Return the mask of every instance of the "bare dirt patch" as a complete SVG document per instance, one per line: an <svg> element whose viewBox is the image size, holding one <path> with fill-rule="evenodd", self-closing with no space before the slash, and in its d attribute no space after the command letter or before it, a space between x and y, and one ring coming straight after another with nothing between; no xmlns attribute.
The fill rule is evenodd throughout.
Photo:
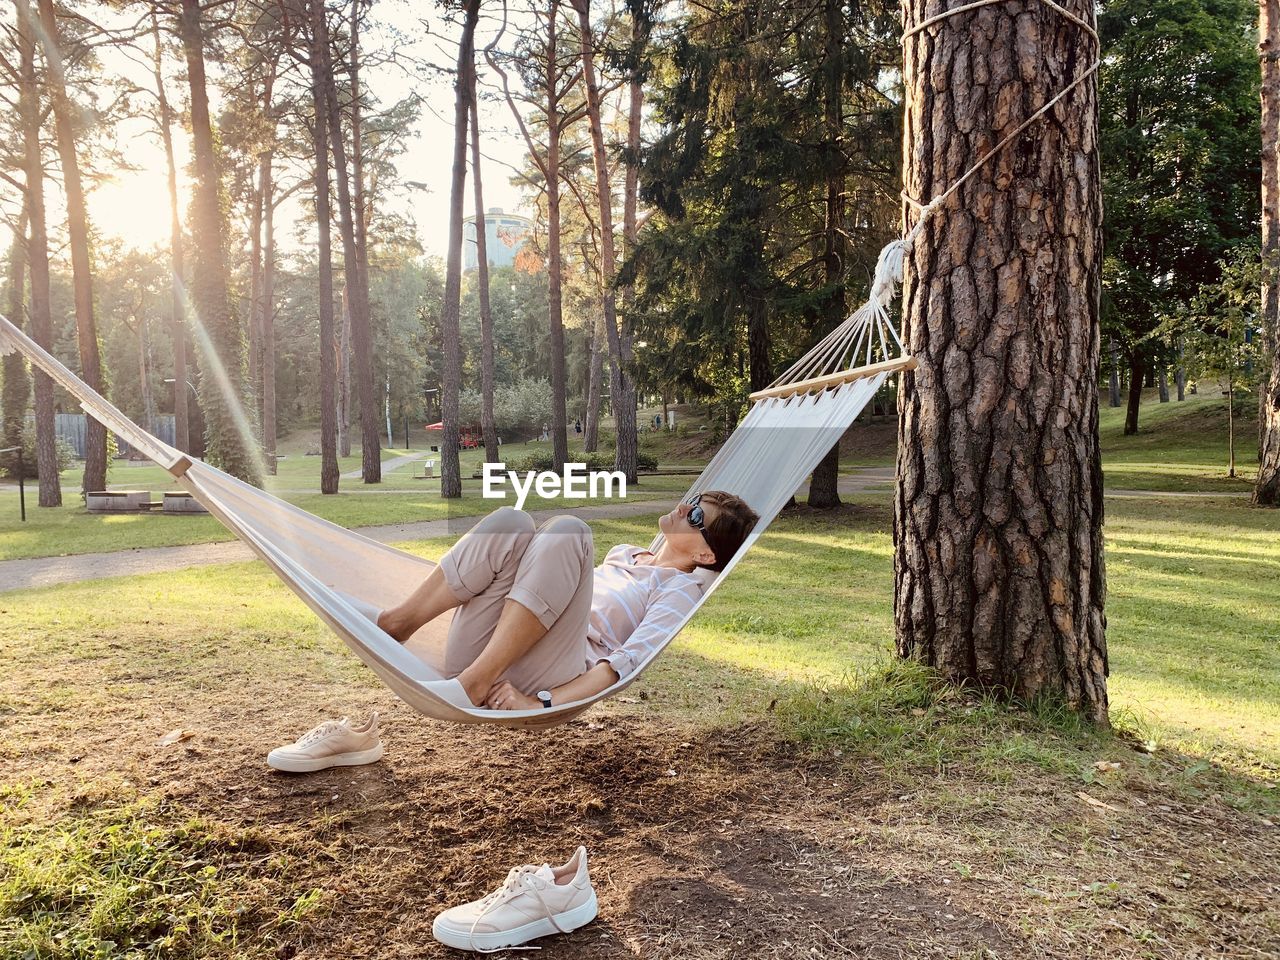
<svg viewBox="0 0 1280 960"><path fill-rule="evenodd" d="M309 889L320 890L321 908L296 925L265 924L260 940L241 943L241 955L392 958L450 955L429 937L435 911L486 892L516 863L567 857L579 842L588 845L602 908L598 923L546 945L556 957L594 957L1256 957L1280 952L1277 831L1258 815L1239 813L1210 795L1199 802L1112 785L1101 808L1078 799L1078 784L1030 773L1001 786L977 781L962 768L927 773L910 788L874 762L813 756L778 742L767 724L701 731L671 722L645 703L623 704L545 734L449 726L422 719L371 685L292 678L193 694L161 671L148 671L129 699L94 697L88 669L59 679L80 711L35 698L7 716L4 782L32 785L39 799L22 816L42 820L78 815L128 796L159 798L170 808L255 833L262 848L245 854L244 870L293 850L308 860L280 905ZM339 699L346 710L382 709L388 753L380 764L295 777L266 768L264 752L332 712ZM159 747L161 735L178 725L196 732L190 739Z"/></svg>

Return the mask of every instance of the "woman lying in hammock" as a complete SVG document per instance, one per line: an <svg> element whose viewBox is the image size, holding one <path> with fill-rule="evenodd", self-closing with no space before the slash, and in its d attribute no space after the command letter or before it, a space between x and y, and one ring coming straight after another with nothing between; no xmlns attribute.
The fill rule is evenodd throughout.
<svg viewBox="0 0 1280 960"><path fill-rule="evenodd" d="M701 593L740 548L759 518L742 499L722 491L707 491L688 499L658 520L664 540L657 554L628 543L612 547L603 563L595 567L592 531L582 519L567 515L557 516L536 527L530 514L508 507L489 514L451 548L427 578L405 601L378 614L377 625L400 642L449 609L456 607L446 643L445 672L451 679L430 684L437 693L458 707L522 710L576 701L596 694L632 672L694 606Z"/></svg>

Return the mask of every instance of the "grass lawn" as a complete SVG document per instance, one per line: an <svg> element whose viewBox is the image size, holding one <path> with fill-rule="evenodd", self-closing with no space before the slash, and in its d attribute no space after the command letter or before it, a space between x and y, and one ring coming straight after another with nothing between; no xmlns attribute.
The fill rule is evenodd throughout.
<svg viewBox="0 0 1280 960"><path fill-rule="evenodd" d="M1198 396L1188 396L1187 401L1158 404L1154 390L1144 395L1139 434L1127 438L1122 433L1124 410L1103 407L1099 417L1107 489L1248 494L1251 488L1256 455L1256 420L1251 409L1237 423L1237 478L1227 478L1225 399L1206 386ZM107 516L86 514L78 491L79 467L63 473L64 507L50 510L35 508L35 489L28 489L28 523L19 523L16 487L0 485L0 560L99 552L150 546L195 544L231 539L221 526L208 517L132 515ZM367 486L354 479L343 479L339 495L321 496L318 487L319 458L306 455L312 442L300 434L282 444L278 475L267 479L267 490L327 519L350 527L411 522L444 516L488 512L496 503L480 499L478 481L464 480L464 501L447 503L438 498L439 480L414 479L412 464L385 474L382 484ZM842 439L841 469L893 466L897 422L891 417L862 417ZM681 420L686 435L656 432L641 434L641 448L657 457L662 465L701 466L714 452L709 432L697 432L706 423L685 410ZM109 473L109 485L116 489L150 489L155 497L177 488L163 470L150 464L116 462ZM629 491L630 498L673 497L688 489L688 476L645 477ZM383 449L384 462L407 454L428 458L426 433L411 433L412 450ZM509 462L550 446L545 442L503 444L503 455ZM465 451L461 459L465 478L478 469L484 458L480 451ZM343 473L360 469L359 455L340 460ZM570 451L581 450L581 440L570 439ZM581 505L575 503L544 503L548 507Z"/></svg>
<svg viewBox="0 0 1280 960"><path fill-rule="evenodd" d="M19 521L18 493L12 488L0 489L0 561L17 559L103 552L146 547L184 545L224 541L234 538L221 524L208 515L120 514L88 514L73 487L75 477L64 479L64 504L61 508L41 509L34 507L34 492L29 490L27 522ZM281 487L291 479L281 475L267 489L310 512L347 527L407 523L487 513L504 502L482 497L482 483L467 476L463 483L464 498L444 501L439 495L439 480L412 480L408 469L390 474L383 485L369 486L345 480L338 495L323 495L303 487ZM642 476L638 484L628 486L626 502L650 499L675 500L689 487L691 476ZM151 489L157 499L163 490L178 489L159 467L136 467L113 470L113 488ZM530 509L571 509L585 505L624 502L617 499L543 499L532 495L526 506ZM122 473L138 474L142 479L123 482L114 479Z"/></svg>
<svg viewBox="0 0 1280 960"><path fill-rule="evenodd" d="M1280 942L1274 866L1280 853L1280 516L1230 499L1108 502L1109 636L1114 733L1090 731L1047 706L1028 714L935 685L923 672L892 665L890 505L870 495L837 514L798 512L780 519L663 659L628 693L567 726L543 735L436 724L404 709L260 564L236 564L1 596L0 755L0 957L445 957L428 933L434 910L490 888L513 862L566 856L579 841L592 849L602 920L553 947L559 957L1111 957L1276 956ZM379 764L295 778L268 773L261 756L321 716L381 710L389 755ZM614 542L647 540L653 517L593 522L599 556ZM423 541L410 548L437 557L448 541ZM190 738L162 744L165 732L181 728Z"/></svg>
<svg viewBox="0 0 1280 960"><path fill-rule="evenodd" d="M1101 407L1099 421L1105 483L1108 488L1170 491L1251 492L1257 464L1257 440L1256 397L1249 397L1236 421L1236 478L1228 478L1229 452L1226 400L1219 390L1205 384L1198 395L1188 395L1185 400L1160 404L1155 390L1144 391L1137 434L1125 437L1123 433L1125 408Z"/></svg>

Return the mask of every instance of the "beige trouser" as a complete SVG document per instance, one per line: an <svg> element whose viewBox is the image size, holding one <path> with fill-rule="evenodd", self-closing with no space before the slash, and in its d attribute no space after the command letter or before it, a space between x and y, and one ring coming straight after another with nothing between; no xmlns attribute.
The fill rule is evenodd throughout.
<svg viewBox="0 0 1280 960"><path fill-rule="evenodd" d="M485 517L447 551L439 563L449 588L463 603L455 611L446 642L445 675L455 677L477 657L491 639L506 599L514 600L532 611L548 632L501 676L529 695L564 683L586 671L590 654L587 636L593 589L594 551L591 529L582 519L565 514L548 519L538 528L529 513L506 506Z"/></svg>

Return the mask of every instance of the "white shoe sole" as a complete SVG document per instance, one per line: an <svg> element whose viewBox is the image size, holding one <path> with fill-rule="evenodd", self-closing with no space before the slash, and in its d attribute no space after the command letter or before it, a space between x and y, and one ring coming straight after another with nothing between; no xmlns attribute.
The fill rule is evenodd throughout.
<svg viewBox="0 0 1280 960"><path fill-rule="evenodd" d="M376 746L367 750L344 753L327 757L302 759L279 755L277 751L272 751L266 759L271 768L285 772L300 773L314 772L336 766L346 766L361 765L375 762L383 756L383 746L380 741Z"/></svg>
<svg viewBox="0 0 1280 960"><path fill-rule="evenodd" d="M437 917L433 923L433 936L440 942L455 949L490 951L521 945L537 938L575 930L589 923L596 918L598 911L598 901L593 889L588 900L579 906L554 916L556 925L549 919L541 919L506 931L469 933L467 929L443 921L443 915Z"/></svg>

